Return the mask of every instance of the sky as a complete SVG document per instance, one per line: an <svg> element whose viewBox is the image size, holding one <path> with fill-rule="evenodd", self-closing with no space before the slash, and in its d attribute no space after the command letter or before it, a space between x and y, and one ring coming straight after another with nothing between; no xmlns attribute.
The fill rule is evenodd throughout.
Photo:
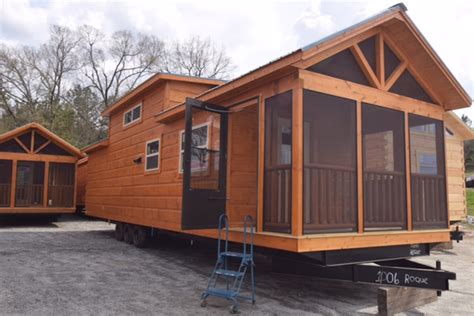
<svg viewBox="0 0 474 316"><path fill-rule="evenodd" d="M165 40L185 39L193 35L208 37L219 47L223 47L236 65L235 76L242 74L283 55L360 21L399 2L397 1L381 0L333 1L315 0L311 1L219 0L180 1L162 0L143 1L107 0L69 0L65 1L51 0L0 0L0 42L11 45L29 45L34 46L47 40L49 26L53 24L63 25L74 28L84 24L92 25L106 33L124 29L156 35ZM428 41L458 80L471 96L474 97L474 0L457 0L445 1L405 0L409 15ZM474 107L457 111L460 116L463 112L474 119Z"/></svg>

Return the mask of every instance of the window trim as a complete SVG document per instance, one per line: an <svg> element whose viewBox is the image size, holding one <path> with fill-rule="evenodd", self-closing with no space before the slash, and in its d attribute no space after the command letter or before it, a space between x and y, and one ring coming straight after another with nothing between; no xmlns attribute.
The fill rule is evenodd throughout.
<svg viewBox="0 0 474 316"><path fill-rule="evenodd" d="M126 127L131 125L137 122L141 121L142 115L142 103L139 103L123 113L123 127ZM135 119L133 119L133 111L138 107L140 108L139 117ZM128 113L132 113L132 119L129 123L125 123L125 118L127 114Z"/></svg>
<svg viewBox="0 0 474 316"><path fill-rule="evenodd" d="M160 170L161 146L161 138L155 138L157 139L153 139L146 142L145 147L145 172L159 171ZM148 169L148 158L153 157L154 157L157 156L158 158L158 166L155 168ZM148 154L147 148L148 150L148 145L153 142L157 142L159 143L158 147L159 147L157 152L156 153Z"/></svg>
<svg viewBox="0 0 474 316"><path fill-rule="evenodd" d="M184 153L184 148L182 148L183 140L182 142L184 131L185 133L185 129L181 129L179 135L179 155L178 172L179 174L183 174L184 170L184 165L182 169L181 167L183 163L182 160L182 156ZM209 145L210 133L209 135L210 127L210 122L206 122L201 124L195 125L192 126L192 131L199 128L206 126L207 127L207 131L206 144L202 146L198 146L198 148L202 148L209 149ZM200 172L208 170L208 166L206 166L206 169L202 168L194 170Z"/></svg>

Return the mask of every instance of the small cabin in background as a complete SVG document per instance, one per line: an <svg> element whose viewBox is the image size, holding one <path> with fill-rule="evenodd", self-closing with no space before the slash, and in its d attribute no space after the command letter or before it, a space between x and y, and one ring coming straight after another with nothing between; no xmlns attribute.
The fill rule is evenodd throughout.
<svg viewBox="0 0 474 316"><path fill-rule="evenodd" d="M0 214L52 214L71 213L75 212L76 165L78 160L84 157L83 153L78 149L37 123L31 123L0 135Z"/></svg>
<svg viewBox="0 0 474 316"><path fill-rule="evenodd" d="M464 144L465 141L474 139L474 131L469 127L453 112L448 112L444 114L445 132L446 168L447 177L448 195L448 206L451 222L457 222L466 219L467 213L465 171Z"/></svg>

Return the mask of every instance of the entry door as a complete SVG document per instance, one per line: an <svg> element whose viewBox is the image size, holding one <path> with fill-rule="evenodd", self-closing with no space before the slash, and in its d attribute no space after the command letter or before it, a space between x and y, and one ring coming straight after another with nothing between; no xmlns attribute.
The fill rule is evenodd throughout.
<svg viewBox="0 0 474 316"><path fill-rule="evenodd" d="M15 207L24 207L41 206L43 201L44 167L44 162L18 161L17 169L16 188L16 196Z"/></svg>
<svg viewBox="0 0 474 316"><path fill-rule="evenodd" d="M227 136L227 113L225 108L188 98L186 101L185 128L181 141L184 148L181 158L183 169L183 190L182 229L194 229L217 228L219 216L226 213L226 170Z"/></svg>

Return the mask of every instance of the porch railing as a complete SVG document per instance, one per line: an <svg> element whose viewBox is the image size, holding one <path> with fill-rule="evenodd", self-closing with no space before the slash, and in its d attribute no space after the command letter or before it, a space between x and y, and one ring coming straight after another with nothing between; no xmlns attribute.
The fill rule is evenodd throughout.
<svg viewBox="0 0 474 316"><path fill-rule="evenodd" d="M26 207L42 205L43 197L43 185L17 185L16 190L16 196L15 207Z"/></svg>
<svg viewBox="0 0 474 316"><path fill-rule="evenodd" d="M447 228L447 215L445 193L445 177L438 175L412 174L412 202L413 224L414 228Z"/></svg>
<svg viewBox="0 0 474 316"><path fill-rule="evenodd" d="M341 231L351 231L356 229L356 212L357 208L356 197L356 173L355 168L351 167L338 166L318 164L305 164L304 169L304 233L315 233Z"/></svg>
<svg viewBox="0 0 474 316"><path fill-rule="evenodd" d="M381 229L385 228L392 229L401 229L406 227L406 177L404 172L369 172L364 172L364 226L367 229Z"/></svg>
<svg viewBox="0 0 474 316"><path fill-rule="evenodd" d="M264 229L269 231L284 232L290 232L291 230L292 185L291 176L291 165L277 165L279 166L267 167L265 171L265 182Z"/></svg>
<svg viewBox="0 0 474 316"><path fill-rule="evenodd" d="M6 207L10 206L10 201L11 185L9 184L0 184L0 207Z"/></svg>
<svg viewBox="0 0 474 316"><path fill-rule="evenodd" d="M74 185L50 185L48 191L48 206L57 207L72 207L74 199Z"/></svg>

